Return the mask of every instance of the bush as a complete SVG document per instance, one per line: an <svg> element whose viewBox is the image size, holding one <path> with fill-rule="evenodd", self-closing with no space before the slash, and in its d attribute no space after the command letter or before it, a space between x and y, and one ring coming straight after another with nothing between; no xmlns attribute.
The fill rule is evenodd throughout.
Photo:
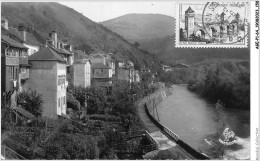
<svg viewBox="0 0 260 161"><path fill-rule="evenodd" d="M67 108L71 108L76 111L79 111L80 109L80 105L79 101L75 99L71 93L67 93Z"/></svg>
<svg viewBox="0 0 260 161"><path fill-rule="evenodd" d="M18 102L18 103L22 104L22 108L23 108L31 113L36 116L36 117L41 116L42 112L43 103L44 103L42 99L42 95L37 93L36 90L27 90L29 91L24 91L18 94L17 98Z"/></svg>
<svg viewBox="0 0 260 161"><path fill-rule="evenodd" d="M45 158L48 159L77 159L81 160L90 159L98 159L99 153L99 151L97 147L97 143L94 138L94 137L81 134L77 133L68 134L66 133L59 133L55 138L45 144L47 145L44 146L45 152Z"/></svg>
<svg viewBox="0 0 260 161"><path fill-rule="evenodd" d="M94 120L98 120L112 122L120 122L120 118L115 116L109 115L101 115L95 114L93 115L89 115L88 118Z"/></svg>

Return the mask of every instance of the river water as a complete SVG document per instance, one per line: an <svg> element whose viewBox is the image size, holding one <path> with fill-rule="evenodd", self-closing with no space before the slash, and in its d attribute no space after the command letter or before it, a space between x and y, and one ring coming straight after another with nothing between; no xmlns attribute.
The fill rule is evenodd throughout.
<svg viewBox="0 0 260 161"><path fill-rule="evenodd" d="M201 97L197 94L188 90L186 86L173 85L174 90L173 94L168 97L161 103L157 106L159 117L161 123L166 126L178 135L185 142L198 151L201 151L206 154L210 156L212 152L208 151L212 145L208 141L206 137L217 132L216 128L216 124L211 117L214 113L214 103L206 101L205 99ZM240 144L242 148L235 151L229 151L228 153L236 159L249 159L250 153L250 111L241 110L235 109L228 109L226 108L222 116L227 128L228 127L234 131L237 137L237 144Z"/></svg>

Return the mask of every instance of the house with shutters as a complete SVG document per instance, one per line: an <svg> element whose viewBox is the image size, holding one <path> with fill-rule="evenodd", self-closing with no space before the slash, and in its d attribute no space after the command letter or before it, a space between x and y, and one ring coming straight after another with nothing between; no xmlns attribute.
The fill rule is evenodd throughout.
<svg viewBox="0 0 260 161"><path fill-rule="evenodd" d="M22 44L12 39L7 36L2 34L1 37L1 82L1 93L10 91L14 90L18 90L22 88L21 81L25 80L29 78L29 68L28 61L26 61L28 48Z"/></svg>
<svg viewBox="0 0 260 161"><path fill-rule="evenodd" d="M42 94L43 102L44 102L43 107L43 111L42 116L52 119L57 119L61 116L65 116L67 107L66 102L66 95L68 82L66 80L66 61L57 53L51 48L46 45L45 47L41 49L37 52L30 56L29 57L29 63L31 64L30 75L30 79L28 80L29 88L38 92L36 93Z"/></svg>

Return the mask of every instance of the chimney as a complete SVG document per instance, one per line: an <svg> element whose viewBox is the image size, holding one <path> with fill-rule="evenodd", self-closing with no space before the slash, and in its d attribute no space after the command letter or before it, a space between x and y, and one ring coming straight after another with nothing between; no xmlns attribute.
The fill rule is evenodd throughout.
<svg viewBox="0 0 260 161"><path fill-rule="evenodd" d="M18 30L21 37L24 42L26 42L26 31L24 25L22 25L22 24L18 26Z"/></svg>
<svg viewBox="0 0 260 161"><path fill-rule="evenodd" d="M72 53L72 45L69 45L69 49Z"/></svg>
<svg viewBox="0 0 260 161"><path fill-rule="evenodd" d="M1 24L4 28L8 30L8 20L6 18L2 17Z"/></svg>
<svg viewBox="0 0 260 161"><path fill-rule="evenodd" d="M57 35L56 31L52 31L49 35L52 40L54 43L54 47L57 48L57 44L58 46L57 41Z"/></svg>

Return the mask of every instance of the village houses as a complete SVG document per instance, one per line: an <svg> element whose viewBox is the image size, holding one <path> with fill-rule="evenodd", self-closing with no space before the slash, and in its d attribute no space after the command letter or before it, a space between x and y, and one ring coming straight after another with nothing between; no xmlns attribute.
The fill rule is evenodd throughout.
<svg viewBox="0 0 260 161"><path fill-rule="evenodd" d="M93 53L89 55L82 51L73 49L72 45L68 41L66 42L60 40L56 31L50 32L48 37L41 36L37 31L33 29L29 32L24 25L19 25L17 29L8 25L8 21L6 18L2 18L1 37L1 60L2 94L11 91L15 91L15 95L11 95L14 101L16 93L31 89L42 95L43 103L43 111L42 116L51 119L57 119L61 116L65 116L67 109L67 89L68 83L66 79L69 73L73 68L72 81L72 85L86 87L95 86L108 88L112 86L112 77L121 80L125 80L130 83L135 82L140 82L140 78L139 71L134 69L134 63L130 61L115 60L113 57L113 53ZM29 118L34 116L22 108L16 109L21 112Z"/></svg>

